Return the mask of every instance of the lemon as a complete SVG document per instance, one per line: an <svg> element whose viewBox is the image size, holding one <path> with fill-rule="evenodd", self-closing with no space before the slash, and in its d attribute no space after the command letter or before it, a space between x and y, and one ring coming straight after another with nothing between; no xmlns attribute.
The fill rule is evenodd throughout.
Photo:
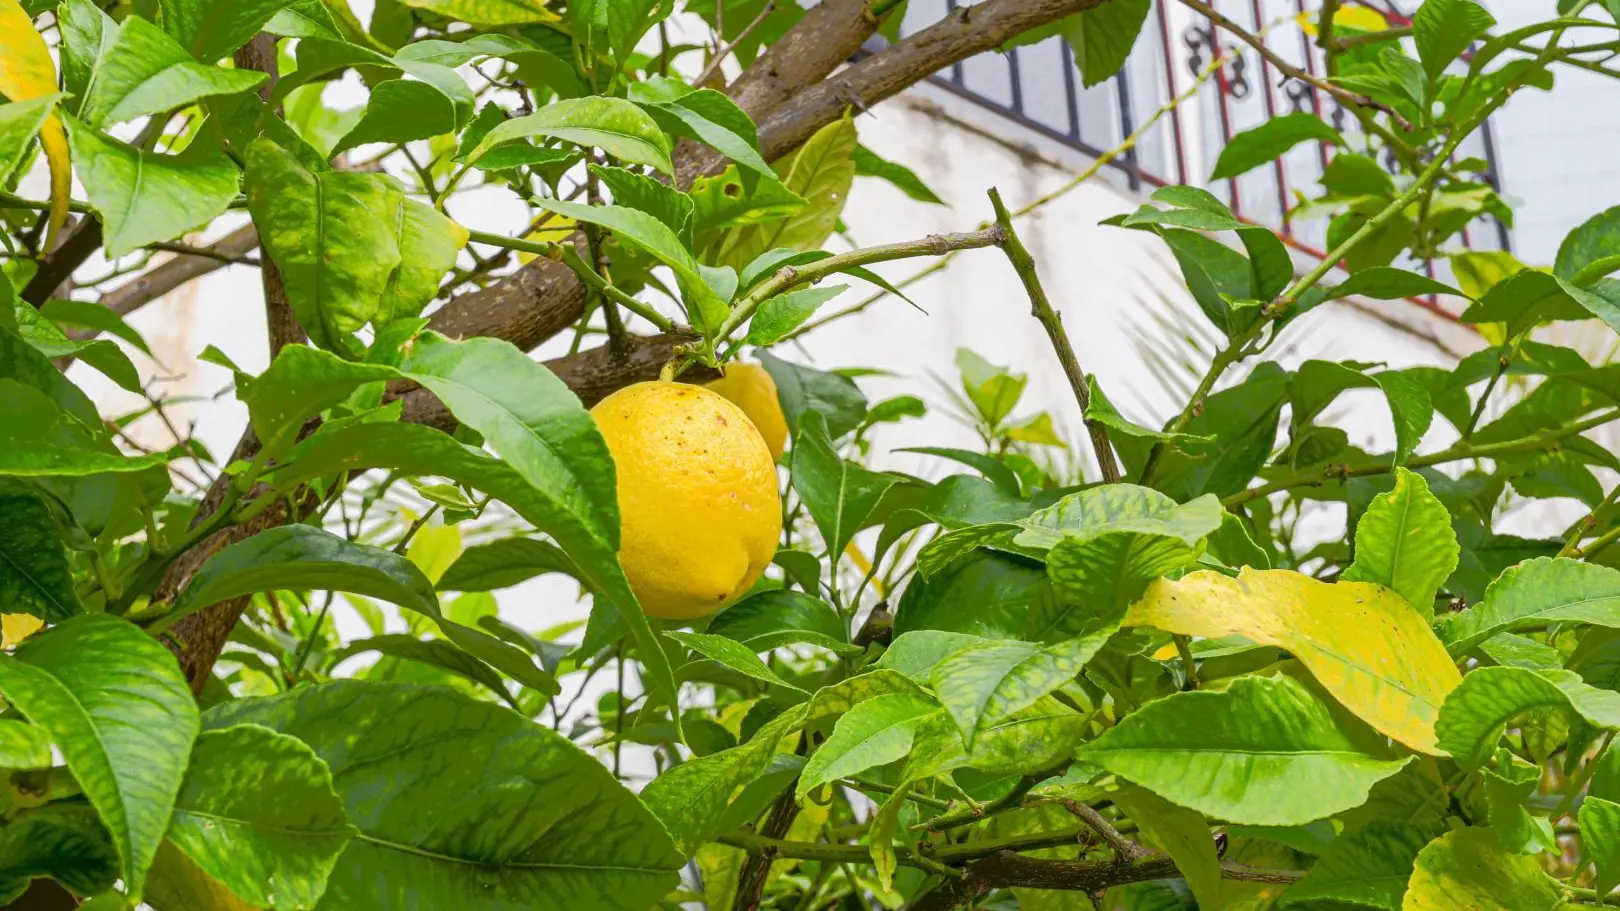
<svg viewBox="0 0 1620 911"><path fill-rule="evenodd" d="M784 450L788 434L788 429L778 398L778 390L771 375L760 365L748 363L732 363L727 365L725 375L706 386L738 406L754 424L769 448L773 459L779 457Z"/></svg>
<svg viewBox="0 0 1620 911"><path fill-rule="evenodd" d="M744 594L763 573L775 553L782 521L774 460L761 434L741 409L717 393L695 385L658 381L630 385L608 396L591 410L615 462L621 523L620 563L646 614L658 619L687 620L708 616Z"/></svg>

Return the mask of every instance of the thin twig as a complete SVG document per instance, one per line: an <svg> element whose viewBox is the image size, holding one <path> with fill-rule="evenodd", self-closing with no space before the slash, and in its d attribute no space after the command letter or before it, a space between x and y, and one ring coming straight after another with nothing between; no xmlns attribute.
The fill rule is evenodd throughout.
<svg viewBox="0 0 1620 911"><path fill-rule="evenodd" d="M710 79L714 77L727 57L756 29L776 10L776 0L768 0L754 19L750 21L734 39L717 49L712 59L691 85L702 87L706 85ZM720 4L717 3L717 18L720 13Z"/></svg>
<svg viewBox="0 0 1620 911"><path fill-rule="evenodd" d="M1032 316L1044 327L1077 402L1090 437L1093 451L1105 483L1118 483L1123 479L1114 455L1106 427L1090 418L1090 403L1089 380L1078 362L1074 349L1062 325L1061 315L1054 309L1040 281L1034 260L1016 233L1011 218L997 189L991 188L989 195L996 214L996 226L1001 235L1001 247L1023 283L1032 306Z"/></svg>
<svg viewBox="0 0 1620 911"><path fill-rule="evenodd" d="M221 250L214 247L198 246L181 242L160 241L147 245L150 249L180 254L210 258L228 264L241 264L255 266L261 265L261 259L250 255L234 253L228 250Z"/></svg>
<svg viewBox="0 0 1620 911"><path fill-rule="evenodd" d="M1317 77L1293 65L1278 55L1260 38L1223 15L1201 0L1180 0L1184 5L1205 16L1213 23L1248 45L1286 76L1305 83L1335 98L1346 105L1375 109L1386 113L1405 131L1410 132L1413 128L1410 122L1393 109L1365 95L1345 89Z"/></svg>
<svg viewBox="0 0 1620 911"><path fill-rule="evenodd" d="M1061 803L1069 812L1077 817L1108 844L1115 854L1119 863L1123 864L1132 862L1144 856L1148 853L1144 848L1126 838L1107 820L1096 810L1089 805L1070 799L1062 799Z"/></svg>

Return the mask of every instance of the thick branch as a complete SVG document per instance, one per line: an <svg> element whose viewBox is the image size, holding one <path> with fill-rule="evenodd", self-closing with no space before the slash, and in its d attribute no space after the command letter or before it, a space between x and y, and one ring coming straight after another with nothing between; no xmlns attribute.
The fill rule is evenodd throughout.
<svg viewBox="0 0 1620 911"><path fill-rule="evenodd" d="M87 215L81 218L77 227L61 244L42 259L35 274L21 292L21 298L36 307L42 306L89 256L102 247L102 227L97 219Z"/></svg>
<svg viewBox="0 0 1620 911"><path fill-rule="evenodd" d="M828 78L823 78L860 46L845 46L862 29L821 17L817 13L867 16L864 4L833 0L815 9L735 82L730 92L758 121L761 146L767 160L782 157L853 104L870 106L897 93L949 65L1002 45L1016 35L1109 0L993 0L956 11L949 18ZM434 314L432 328L457 339L485 334L503 338L528 350L578 321L586 302L585 289L571 271L550 260L536 259L519 271L488 288L459 297ZM725 161L716 151L696 148L678 162L677 185L689 186L695 177L721 170ZM777 83L797 92L771 107L770 100L782 95ZM862 38L869 37L877 23L872 22Z"/></svg>

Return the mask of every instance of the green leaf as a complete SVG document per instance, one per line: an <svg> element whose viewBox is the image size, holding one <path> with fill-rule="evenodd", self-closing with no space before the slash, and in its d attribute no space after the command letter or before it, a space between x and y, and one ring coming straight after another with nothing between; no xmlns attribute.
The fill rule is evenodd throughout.
<svg viewBox="0 0 1620 911"><path fill-rule="evenodd" d="M970 349L959 348L956 355L955 363L961 375L963 389L981 419L992 428L1000 425L1016 406L1027 384L1027 375L1012 373L1006 368L992 364Z"/></svg>
<svg viewBox="0 0 1620 911"><path fill-rule="evenodd" d="M392 276L402 263L399 231L402 190L387 175L332 171L311 172L297 158L268 139L258 139L249 146L246 157L248 206L266 251L280 269L290 303L299 322L315 345L352 356L358 351L350 336L379 315Z"/></svg>
<svg viewBox="0 0 1620 911"><path fill-rule="evenodd" d="M1220 911L1223 905L1220 862L1215 841L1202 815L1177 806L1144 789L1126 786L1109 793L1109 798L1138 825L1138 830L1147 842L1172 858L1197 900L1199 911Z"/></svg>
<svg viewBox="0 0 1620 911"><path fill-rule="evenodd" d="M510 587L537 576L554 572L572 576L578 571L560 548L548 542L530 538L510 537L467 548L445 572L436 585L440 591L491 591Z"/></svg>
<svg viewBox="0 0 1620 911"><path fill-rule="evenodd" d="M334 667L353 656L373 652L393 661L376 665L364 675L369 679L401 679L396 676L399 661L415 662L453 675L485 688L509 704L513 704L512 697L502 678L489 666L448 642L424 639L406 633L384 634L353 640L330 654L330 666ZM548 688L547 695L554 694L554 688ZM420 677L412 676L410 680L421 681Z"/></svg>
<svg viewBox="0 0 1620 911"><path fill-rule="evenodd" d="M991 778L1047 772L1053 767L1070 761L1079 742L1085 737L1089 722L1088 715L1076 712L1049 696L1022 712L982 731L970 752L962 743L956 723L947 712L940 711L919 723L911 754L900 776L902 782L913 782L962 768L977 769Z"/></svg>
<svg viewBox="0 0 1620 911"><path fill-rule="evenodd" d="M845 650L850 647L844 621L834 609L821 599L802 592L775 590L756 593L723 610L708 626L709 633L743 643L755 652L767 651L789 644L807 643L835 650Z"/></svg>
<svg viewBox="0 0 1620 911"><path fill-rule="evenodd" d="M426 304L435 298L446 273L455 265L458 253L466 244L469 234L464 227L421 201L401 197L397 211L400 260L398 269L389 279L382 296L376 320L379 326L398 320L419 315Z"/></svg>
<svg viewBox="0 0 1620 911"><path fill-rule="evenodd" d="M1018 522L1022 529L1015 540L1018 546L1040 550L1052 548L1067 537L1085 539L1112 532L1133 532L1175 537L1190 546L1219 527L1226 512L1215 497L1203 496L1181 505L1158 491L1131 484L1097 486L1074 493Z"/></svg>
<svg viewBox="0 0 1620 911"><path fill-rule="evenodd" d="M1396 439L1396 462L1404 461L1416 447L1433 421L1434 404L1426 386L1415 376L1407 372L1386 370L1374 373L1361 369L1370 365L1342 362L1311 360L1302 365L1290 383L1289 394L1294 405L1293 420L1295 427L1302 426L1320 413L1341 393L1351 388L1380 388L1389 406Z"/></svg>
<svg viewBox="0 0 1620 911"><path fill-rule="evenodd" d="M894 694L927 695L925 690L904 673L884 667L879 667L819 688L809 701L803 723L806 728L815 728L828 719L839 719L848 714L855 706L878 696ZM919 677L927 679L926 668Z"/></svg>
<svg viewBox="0 0 1620 911"><path fill-rule="evenodd" d="M42 499L19 487L0 486L0 586L0 604L5 604L5 611L26 613L48 620L62 620L82 612L75 589L68 558L50 509Z"/></svg>
<svg viewBox="0 0 1620 911"><path fill-rule="evenodd" d="M204 563L175 601L165 623L222 601L257 592L291 588L342 591L385 600L430 616L438 611L432 583L406 558L386 550L354 542L309 525L290 525L267 529L226 548Z"/></svg>
<svg viewBox="0 0 1620 911"><path fill-rule="evenodd" d="M247 594L291 587L346 592L382 599L433 619L445 637L467 652L492 665L527 686L548 694L556 692L555 682L522 651L479 630L455 623L442 615L430 580L407 558L379 548L359 544L309 525L290 525L268 529L222 550L202 565L162 620L165 629L181 618L216 603Z"/></svg>
<svg viewBox="0 0 1620 911"><path fill-rule="evenodd" d="M1392 911L1399 911L1416 858L1429 839L1422 828L1404 823L1371 822L1334 838L1326 851L1301 880L1287 890L1282 897L1281 905L1335 902Z"/></svg>
<svg viewBox="0 0 1620 911"><path fill-rule="evenodd" d="M1183 429L1190 435L1210 438L1210 442L1185 441L1178 449L1166 450L1155 486L1176 500L1189 501L1202 494L1228 495L1245 488L1269 458L1277 435L1281 410L1287 395L1287 382L1281 371L1272 364L1261 363L1244 383L1206 397L1202 412Z"/></svg>
<svg viewBox="0 0 1620 911"><path fill-rule="evenodd" d="M711 330L716 329L728 311L725 303L705 282L698 263L681 239L656 217L645 212L616 205L590 205L538 198L534 202L537 207L574 220L598 225L613 232L616 238L641 250L674 271L689 316Z"/></svg>
<svg viewBox="0 0 1620 911"><path fill-rule="evenodd" d="M1430 83L1434 83L1451 63L1455 62L1472 44L1496 24L1495 18L1482 6L1472 0L1425 0L1413 17L1412 26L1418 53L1423 65L1423 70Z"/></svg>
<svg viewBox="0 0 1620 911"><path fill-rule="evenodd" d="M904 636L913 631L935 630L996 639L1017 638L1030 634L1032 610L1044 608L1052 599L1046 574L1038 562L992 551L980 551L953 562L951 566L930 578L917 574L906 585L896 612L895 629Z"/></svg>
<svg viewBox="0 0 1620 911"><path fill-rule="evenodd" d="M1014 641L994 642L970 646L943 659L932 669L931 681L940 701L959 726L964 746L971 750L978 735L985 729L1024 710L1052 692L1073 681L1088 662L1118 628L1117 618L1114 623L1076 638L1046 646Z"/></svg>
<svg viewBox="0 0 1620 911"><path fill-rule="evenodd" d="M828 435L836 441L859 426L867 411L867 399L852 379L837 373L818 370L783 360L767 351L759 351L757 356L761 364L771 376L777 387L779 400L790 431L797 434L803 416L813 411L824 418Z"/></svg>
<svg viewBox="0 0 1620 911"><path fill-rule="evenodd" d="M642 801L655 817L664 823L681 853L689 857L716 834L734 793L763 772L783 737L802 723L803 709L795 706L767 723L749 740L735 747L690 760L665 771L650 782L641 794Z"/></svg>
<svg viewBox="0 0 1620 911"><path fill-rule="evenodd" d="M1400 770L1411 757L1395 759L1381 742L1290 677L1239 677L1226 690L1181 692L1146 704L1080 750L1080 758L1149 789L1172 802L1224 821L1255 825L1300 825L1362 804L1374 784Z"/></svg>
<svg viewBox="0 0 1620 911"><path fill-rule="evenodd" d="M839 220L855 176L854 151L858 143L853 119L847 115L820 129L792 154L776 163L774 169L785 189L807 201L807 205L785 218L739 229L729 236L714 262L740 269L767 251L778 248L801 250L818 249L832 233Z"/></svg>
<svg viewBox="0 0 1620 911"><path fill-rule="evenodd" d="M561 736L506 709L441 688L343 681L301 688L281 696L224 702L207 713L209 730L236 724L261 724L304 741L326 762L351 824L358 829L331 874L320 906L331 911L363 911L390 906L403 894L426 907L487 911L565 903L583 909L648 906L674 888L682 858L655 817L596 760ZM476 775L459 774L470 756L478 757Z"/></svg>
<svg viewBox="0 0 1620 911"><path fill-rule="evenodd" d="M16 719L0 719L0 768L25 770L47 768L53 763L50 745L50 734L43 728Z"/></svg>
<svg viewBox="0 0 1620 911"><path fill-rule="evenodd" d="M145 339L118 314L108 307L98 303L57 298L49 300L39 308L39 313L59 325L64 324L107 333L123 340L144 353L151 355L151 351Z"/></svg>
<svg viewBox="0 0 1620 911"><path fill-rule="evenodd" d="M554 21L557 15L548 9L542 0L400 0L405 5L478 26L505 26Z"/></svg>
<svg viewBox="0 0 1620 911"><path fill-rule="evenodd" d="M1464 676L1462 683L1448 696L1435 725L1440 746L1454 756L1463 767L1474 768L1487 760L1495 748L1505 723L1522 712L1549 707L1571 711L1596 728L1607 730L1620 729L1620 694L1590 686L1572 671L1556 670L1539 671L1516 667L1479 667Z"/></svg>
<svg viewBox="0 0 1620 911"><path fill-rule="evenodd" d="M742 167L765 177L768 183L780 185L779 177L760 153L756 127L751 118L724 93L705 88L683 94L673 100L645 105L648 111L666 132L676 136L684 136L709 145Z"/></svg>
<svg viewBox="0 0 1620 911"><path fill-rule="evenodd" d="M797 687L783 680L772 671L765 664L751 648L731 639L722 636L683 631L670 631L663 634L705 657L744 675L769 685L804 692Z"/></svg>
<svg viewBox="0 0 1620 911"><path fill-rule="evenodd" d="M1118 530L1085 536L1071 534L1047 552L1047 574L1053 586L1053 598L1033 602L1029 610L1032 635L1046 642L1069 636L1106 636L1118 628L1128 606L1139 598L1151 582L1193 565L1200 549L1173 535Z"/></svg>
<svg viewBox="0 0 1620 911"><path fill-rule="evenodd" d="M594 519L583 509L578 495L566 493L566 482L534 484L516 468L422 425L375 423L352 425L339 431L318 433L294 451L292 464L274 475L278 487L354 469L385 468L412 475L440 476L489 494L510 506L517 514L559 543L579 570L582 580L605 598L629 626L654 686L673 699L676 689L672 670L616 559L617 535L605 540ZM547 432L559 431L557 451L568 453L571 466L598 483L611 476L611 459L592 424L587 432L573 417L547 422ZM563 386L554 376L545 382L525 376L520 387L529 398L528 408L541 408ZM541 366L525 359L531 369L550 376ZM610 529L617 530L616 511Z"/></svg>
<svg viewBox="0 0 1620 911"><path fill-rule="evenodd" d="M1061 22L1059 30L1071 47L1085 87L1092 87L1112 77L1122 69L1150 12L1152 0L1116 0L1074 14Z"/></svg>
<svg viewBox="0 0 1620 911"><path fill-rule="evenodd" d="M1542 872L1540 861L1532 855L1506 853L1491 830L1480 828L1463 828L1451 832L1429 843L1418 856L1402 905L1402 911L1449 911L1464 907L1477 911L1556 911L1567 906L1557 884Z"/></svg>
<svg viewBox="0 0 1620 911"><path fill-rule="evenodd" d="M990 641L982 637L949 631L915 630L902 633L896 637L877 663L878 668L895 671L911 679L926 682L939 662L962 649Z"/></svg>
<svg viewBox="0 0 1620 911"><path fill-rule="evenodd" d="M148 152L107 137L71 117L66 116L77 172L95 209L104 224L106 255L111 258L121 257L149 243L168 240L205 225L226 211L236 196L239 173L228 157L219 152L182 156L170 156Z"/></svg>
<svg viewBox="0 0 1620 911"><path fill-rule="evenodd" d="M828 433L826 421L820 413L812 411L801 416L794 437L791 482L812 518L834 560L843 555L845 548L884 496L900 479L894 476L879 473L842 458L836 450Z"/></svg>
<svg viewBox="0 0 1620 911"><path fill-rule="evenodd" d="M1598 213L1568 233L1559 248L1553 271L1556 276L1578 286L1584 286L1620 268L1620 206Z"/></svg>
<svg viewBox="0 0 1620 911"><path fill-rule="evenodd" d="M1435 294L1461 296L1466 296L1459 290L1420 273L1388 266L1372 266L1357 271L1341 284L1332 287L1324 301L1356 296L1380 300L1391 300Z"/></svg>
<svg viewBox="0 0 1620 911"><path fill-rule="evenodd" d="M39 132L53 107L62 98L59 93L27 100L0 105L0 180L7 179L18 166L33 139Z"/></svg>
<svg viewBox="0 0 1620 911"><path fill-rule="evenodd" d="M1302 142L1313 141L1342 145L1343 141L1338 132L1315 114L1303 112L1274 117L1257 126L1238 133L1222 148L1214 169L1210 176L1210 181L1232 178L1277 159Z"/></svg>
<svg viewBox="0 0 1620 911"><path fill-rule="evenodd" d="M115 38L94 64L94 71L77 116L95 129L178 108L210 96L235 94L256 88L266 79L265 73L242 69L229 69L200 63L182 46L156 26L138 16L131 16L120 25Z"/></svg>
<svg viewBox="0 0 1620 911"><path fill-rule="evenodd" d="M15 329L32 347L49 358L75 357L104 374L124 389L138 394L143 390L138 372L124 351L109 340L71 340L47 317L27 303L19 300L14 311Z"/></svg>
<svg viewBox="0 0 1620 911"><path fill-rule="evenodd" d="M1537 270L1525 269L1497 283L1458 317L1461 321L1469 323L1505 322L1509 337L1515 337L1544 322L1582 320L1597 316L1613 327L1620 324L1609 297L1601 292L1609 291L1608 283L1601 281L1588 288L1579 288L1558 277Z"/></svg>
<svg viewBox="0 0 1620 911"><path fill-rule="evenodd" d="M808 320L823 305L847 289L846 285L805 287L772 297L761 303L750 323L746 339L748 345L769 346L781 340Z"/></svg>
<svg viewBox="0 0 1620 911"><path fill-rule="evenodd" d="M48 877L78 895L92 895L112 888L120 873L117 850L93 808L85 803L59 801L15 813L0 830L0 901L13 903L24 893L33 877Z"/></svg>
<svg viewBox="0 0 1620 911"><path fill-rule="evenodd" d="M555 101L533 114L505 121L495 126L469 154L467 163L476 164L485 153L504 143L537 137L565 141L579 146L599 148L616 158L635 164L644 164L673 176L669 139L648 114L635 104L622 99L594 96Z"/></svg>
<svg viewBox="0 0 1620 911"><path fill-rule="evenodd" d="M693 205L691 197L665 184L646 176L622 168L601 166L593 163L588 168L609 190L616 204L641 211L654 216L679 237L689 236L693 214Z"/></svg>
<svg viewBox="0 0 1620 911"><path fill-rule="evenodd" d="M1396 469L1394 489L1375 497L1355 528L1355 561L1341 574L1344 581L1374 582L1395 591L1422 614L1432 617L1435 594L1457 567L1460 549L1448 510L1431 491L1422 477L1404 469Z"/></svg>
<svg viewBox="0 0 1620 911"><path fill-rule="evenodd" d="M858 145L853 155L856 176L874 177L887 181L911 199L921 202L945 206L944 201L907 166L881 157L863 145Z"/></svg>
<svg viewBox="0 0 1620 911"><path fill-rule="evenodd" d="M431 138L456 132L470 113L470 94L465 99L449 94L437 84L408 78L380 81L372 89L360 119L330 150L334 155L367 143L400 143ZM455 91L454 83L446 83L451 91ZM458 83L461 77L451 74Z"/></svg>
<svg viewBox="0 0 1620 911"><path fill-rule="evenodd" d="M245 44L278 12L289 5L292 0L157 0L163 29L200 61L210 63L230 54Z"/></svg>
<svg viewBox="0 0 1620 911"><path fill-rule="evenodd" d="M1610 628L1620 628L1620 571L1571 559L1542 557L1529 560L1505 570L1486 590L1483 601L1472 608L1448 616L1437 629L1452 655L1459 656L1498 633L1556 622L1589 623Z"/></svg>
<svg viewBox="0 0 1620 911"><path fill-rule="evenodd" d="M1020 484L1017 474L1003 462L990 455L980 452L944 447L910 447L895 451L931 455L961 463L976 470L999 489L1014 497L1020 496Z"/></svg>
<svg viewBox="0 0 1620 911"><path fill-rule="evenodd" d="M926 695L898 693L875 696L860 702L839 718L830 736L811 756L796 787L796 797L801 801L815 788L903 758L910 752L917 726L923 719L940 710L938 704Z"/></svg>
<svg viewBox="0 0 1620 911"><path fill-rule="evenodd" d="M42 392L11 380L0 380L0 475L19 477L80 477L105 473L122 473L142 471L165 463L167 457L161 453L132 458L103 450L85 429L62 411Z"/></svg>
<svg viewBox="0 0 1620 911"><path fill-rule="evenodd" d="M197 705L172 653L131 623L103 613L74 617L28 639L13 657L0 656L0 694L34 723L48 730L82 790L111 832L122 862L122 876L131 899L140 900L147 870L167 827L199 723Z"/></svg>
<svg viewBox="0 0 1620 911"><path fill-rule="evenodd" d="M1592 861L1596 870L1595 889L1599 895L1608 895L1620 882L1620 803L1588 795L1581 803L1578 818L1585 857Z"/></svg>
<svg viewBox="0 0 1620 911"><path fill-rule="evenodd" d="M245 724L204 732L197 738L167 836L191 861L243 901L255 907L285 911L314 907L325 889L327 878L349 839L350 829L326 764L304 742L257 725Z"/></svg>

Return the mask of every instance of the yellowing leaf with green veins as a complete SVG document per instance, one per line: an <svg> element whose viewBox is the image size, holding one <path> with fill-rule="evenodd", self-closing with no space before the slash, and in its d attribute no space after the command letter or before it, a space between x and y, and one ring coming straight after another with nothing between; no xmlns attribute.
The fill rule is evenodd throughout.
<svg viewBox="0 0 1620 911"><path fill-rule="evenodd" d="M1157 580L1127 614L1124 626L1149 626L1173 633L1200 637L1243 636L1257 643L1281 647L1296 656L1334 698L1377 730L1416 750L1442 756L1433 727L1444 699L1461 681L1461 675L1423 617L1394 592L1371 583L1326 583L1289 570L1245 570L1236 578L1204 570L1175 581Z"/></svg>
<svg viewBox="0 0 1620 911"><path fill-rule="evenodd" d="M1419 855L1401 907L1403 911L1555 911L1566 907L1557 885L1542 872L1540 862L1532 855L1510 854L1501 848L1493 832L1485 828L1466 828L1454 831L1428 844Z"/></svg>
<svg viewBox="0 0 1620 911"><path fill-rule="evenodd" d="M28 14L17 0L0 0L0 94L14 103L56 94L58 90L55 66L41 33L35 29ZM71 189L71 173L69 149L64 124L55 112L47 116L39 135L49 167L51 182L51 200L45 249L52 249L56 235L66 220Z"/></svg>

